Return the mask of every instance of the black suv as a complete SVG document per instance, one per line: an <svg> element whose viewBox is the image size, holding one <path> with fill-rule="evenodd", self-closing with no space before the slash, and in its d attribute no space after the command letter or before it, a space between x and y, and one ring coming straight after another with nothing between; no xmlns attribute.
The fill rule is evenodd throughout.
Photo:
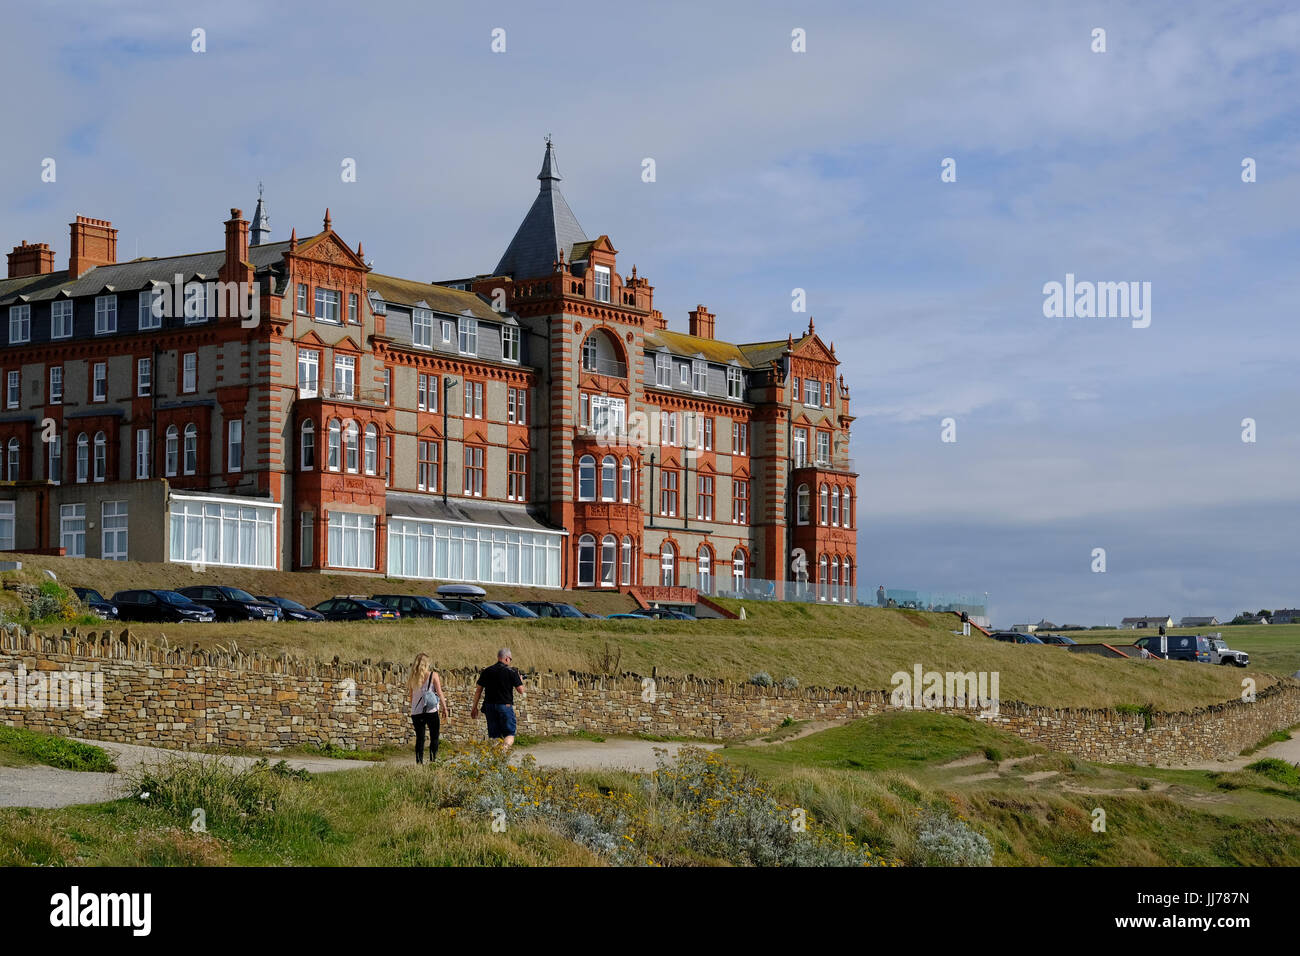
<svg viewBox="0 0 1300 956"><path fill-rule="evenodd" d="M246 591L233 587L204 585L181 588L179 593L196 602L208 606L215 612L217 620L237 622L245 621L280 620L280 608L274 603L259 600Z"/></svg>
<svg viewBox="0 0 1300 956"><path fill-rule="evenodd" d="M472 615L454 611L441 601L427 596L417 595L377 594L372 596L371 600L399 611L403 618L412 617L432 618L446 620L472 620Z"/></svg>
<svg viewBox="0 0 1300 956"><path fill-rule="evenodd" d="M182 594L169 590L124 590L114 594L112 601L118 608L120 619L132 621L179 622L213 622L216 616L212 608L199 604Z"/></svg>
<svg viewBox="0 0 1300 956"><path fill-rule="evenodd" d="M521 604L543 618L584 618L588 616L571 604L559 602L533 601L522 601Z"/></svg>
<svg viewBox="0 0 1300 956"><path fill-rule="evenodd" d="M508 611L493 602L482 600L471 600L460 598L442 598L443 602L451 611L469 616L474 619L508 619L514 617Z"/></svg>
<svg viewBox="0 0 1300 956"><path fill-rule="evenodd" d="M73 591L90 612L105 620L117 620L119 616L118 608L105 598L95 589L82 587L74 587Z"/></svg>

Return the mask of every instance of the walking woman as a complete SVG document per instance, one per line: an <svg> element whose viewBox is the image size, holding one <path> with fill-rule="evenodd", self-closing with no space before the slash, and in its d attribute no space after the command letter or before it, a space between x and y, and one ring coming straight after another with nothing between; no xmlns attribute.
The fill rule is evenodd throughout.
<svg viewBox="0 0 1300 956"><path fill-rule="evenodd" d="M432 670L428 653L420 653L415 658L408 677L407 689L411 704L411 718L416 734L415 756L417 764L423 764L426 730L429 735L429 757L431 764L436 758L439 743L440 723L440 713L450 719L450 714L438 673Z"/></svg>

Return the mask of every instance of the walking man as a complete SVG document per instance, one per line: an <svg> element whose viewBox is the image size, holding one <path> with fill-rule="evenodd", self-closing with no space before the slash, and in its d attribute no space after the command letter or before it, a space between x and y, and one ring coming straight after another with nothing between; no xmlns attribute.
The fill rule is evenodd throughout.
<svg viewBox="0 0 1300 956"><path fill-rule="evenodd" d="M512 653L509 648L501 648L498 653L497 662L480 673L477 685L470 719L477 719L481 699L483 703L482 709L487 721L488 738L502 740L504 750L508 751L514 745L517 726L513 702L513 695L516 688L521 696L526 696L521 676L511 667Z"/></svg>

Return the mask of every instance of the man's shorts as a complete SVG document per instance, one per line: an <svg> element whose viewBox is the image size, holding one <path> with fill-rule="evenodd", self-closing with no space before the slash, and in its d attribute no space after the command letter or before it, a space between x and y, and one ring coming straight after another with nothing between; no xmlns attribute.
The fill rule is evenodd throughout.
<svg viewBox="0 0 1300 956"><path fill-rule="evenodd" d="M488 738L502 738L516 735L516 718L514 709L512 705L485 705L483 711L487 721Z"/></svg>

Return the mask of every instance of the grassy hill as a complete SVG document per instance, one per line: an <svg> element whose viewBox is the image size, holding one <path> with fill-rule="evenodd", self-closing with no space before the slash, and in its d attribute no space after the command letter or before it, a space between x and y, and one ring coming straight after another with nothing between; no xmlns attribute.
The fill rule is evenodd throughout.
<svg viewBox="0 0 1300 956"><path fill-rule="evenodd" d="M963 638L954 617L907 610L757 602L744 602L747 620L656 621L562 620L456 623L414 621L316 624L270 623L198 625L129 625L133 633L149 636L165 633L172 645L222 646L327 659L410 661L418 651L428 651L439 668L482 665L493 660L497 646L511 645L517 666L536 671L631 672L718 677L743 681L762 670L778 681L795 676L802 686L889 688L892 674L899 670L997 671L1001 699L1068 707L1143 707L1178 711L1237 698L1243 671L1181 663L1114 660L1073 654L1054 647L994 643L977 632ZM199 574L185 565L152 565L20 556L25 568L5 576L42 581L41 568L52 568L63 583L92 586L106 593L128 586L181 586L199 581L217 581L264 593L278 593L311 603L333 593L393 590L434 593L432 582L391 582L365 577L210 568ZM624 595L562 592L562 596L599 613L627 609L632 601ZM1262 691L1274 679L1253 670ZM522 594L520 589L492 588L493 593ZM555 590L539 594L555 599Z"/></svg>
<svg viewBox="0 0 1300 956"><path fill-rule="evenodd" d="M1229 647L1246 651L1251 655L1252 665L1275 674L1292 674L1300 669L1300 624L1279 624L1275 625L1221 625L1203 628L1171 628L1169 634L1195 634L1220 633ZM1150 633L1144 630L1090 630L1082 632L1065 632L1074 639L1083 642L1099 641L1129 643L1138 637Z"/></svg>

